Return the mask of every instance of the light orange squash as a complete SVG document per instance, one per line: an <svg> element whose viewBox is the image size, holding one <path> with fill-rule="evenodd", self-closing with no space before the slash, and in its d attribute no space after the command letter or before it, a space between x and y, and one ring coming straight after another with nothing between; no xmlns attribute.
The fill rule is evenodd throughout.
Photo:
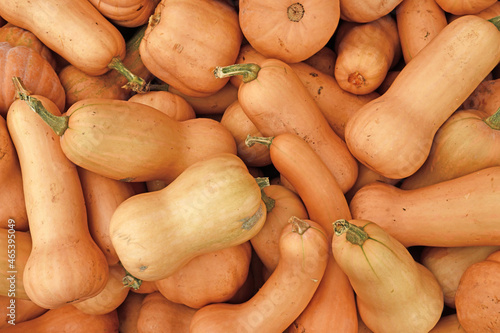
<svg viewBox="0 0 500 333"><path fill-rule="evenodd" d="M332 48L327 45L308 58L303 61L303 62L324 73L333 77L334 73L335 61L337 56L335 52Z"/></svg>
<svg viewBox="0 0 500 333"><path fill-rule="evenodd" d="M4 118L0 116L0 150L1 154L0 163L0 184L2 184L2 191L0 191L0 228L9 228L9 223L15 230L26 231L29 229L23 189L23 182L17 153L13 144Z"/></svg>
<svg viewBox="0 0 500 333"><path fill-rule="evenodd" d="M100 14L98 10L87 0L72 0L71 4L65 0L53 0L32 2L28 0L5 0L0 9L0 15L12 24L30 31L36 35L44 44L63 58L84 72L91 75L100 75L110 70L109 64L114 60L120 61L125 55L125 41L119 30L110 22Z"/></svg>
<svg viewBox="0 0 500 333"><path fill-rule="evenodd" d="M29 257L32 250L32 240L29 232L21 231L17 231L12 227L5 228L0 228L0 247L1 251L0 258L0 277L2 278L0 281L0 295L18 299L29 299L24 286L23 274Z"/></svg>
<svg viewBox="0 0 500 333"><path fill-rule="evenodd" d="M260 188L255 179L251 176L243 162L235 154L221 153L210 157L193 164L162 190L135 195L120 204L113 214L110 226L112 243L125 269L136 278L148 281L156 281L170 276L196 256L243 243L252 238L262 227L266 217L266 210L261 198Z"/></svg>
<svg viewBox="0 0 500 333"><path fill-rule="evenodd" d="M496 251L500 250L500 246L468 246L464 247L425 247L422 251L420 255L419 261L432 272L440 284L443 291L444 301L445 305L451 308L455 308L455 296L459 283L461 277L466 269L474 263L485 260L487 256Z"/></svg>
<svg viewBox="0 0 500 333"><path fill-rule="evenodd" d="M456 15L460 15L475 14L491 6L497 2L496 0L462 0L458 1L454 0L435 0L438 5L446 12Z"/></svg>
<svg viewBox="0 0 500 333"><path fill-rule="evenodd" d="M119 333L138 333L138 324L137 326L140 311L143 301L148 294L142 294L131 292L129 292L125 300L117 309L118 318L119 322Z"/></svg>
<svg viewBox="0 0 500 333"><path fill-rule="evenodd" d="M280 239L280 260L275 270L253 297L246 302L238 304L221 303L208 305L200 309L194 314L189 329L190 333L205 332L242 332L246 331L268 333L283 332L303 310L309 302L323 277L328 259L328 239L326 233L320 225L310 220L303 220L292 217L289 224L283 228Z"/></svg>
<svg viewBox="0 0 500 333"><path fill-rule="evenodd" d="M430 333L467 333L458 320L456 313L455 313L447 315L443 315L436 325L428 332Z"/></svg>
<svg viewBox="0 0 500 333"><path fill-rule="evenodd" d="M410 176L424 163L430 151L435 133L438 129L464 101L500 61L500 32L496 26L490 22L474 15L468 15L454 21L449 24L410 62L403 68L386 93L365 105L348 120L345 135L347 145L352 154L362 163L386 177L398 179ZM436 77L431 84L422 84L443 71L449 75Z"/></svg>
<svg viewBox="0 0 500 333"><path fill-rule="evenodd" d="M403 190L395 186L379 182L372 183L364 186L355 194L350 203L350 210L354 218L373 221L385 229L395 238L407 247L416 245L435 246L473 246L498 245L500 240L500 229L497 212L493 209L500 198L499 188L500 184L500 167L491 167L460 177L412 190Z"/></svg>
<svg viewBox="0 0 500 333"><path fill-rule="evenodd" d="M396 19L402 54L406 64L417 55L420 50L426 46L448 23L445 12L436 2L436 0L403 0L396 8Z"/></svg>
<svg viewBox="0 0 500 333"><path fill-rule="evenodd" d="M246 39L255 49L266 57L279 59L287 63L293 63L305 60L313 55L326 45L334 33L339 22L340 14L339 0L319 1L302 0L297 2L285 1L247 0L240 0L239 5L239 20L242 31Z"/></svg>
<svg viewBox="0 0 500 333"><path fill-rule="evenodd" d="M155 108L142 104L128 101L103 99L86 99L73 104L63 116L52 116L31 96L28 102L51 126L53 130L61 136L60 144L65 156L76 165L103 176L118 180L138 182L162 180L168 184L190 165L206 157L221 153L236 153L236 146L233 137L229 131L217 121L206 118L197 118L180 122L173 119Z"/></svg>
<svg viewBox="0 0 500 333"><path fill-rule="evenodd" d="M238 15L234 7L225 2L205 0L183 0L167 1L163 0L157 6L146 31L140 46L141 59L149 70L158 78L172 87L184 94L195 97L204 97L213 94L222 88L228 80L219 80L213 76L212 70L217 66L231 65L237 57L242 39L242 35L238 21Z"/></svg>
<svg viewBox="0 0 500 333"><path fill-rule="evenodd" d="M24 287L29 298L39 306L50 309L89 298L97 294L104 288L108 275L108 267L105 256L90 236L83 193L75 165L68 160L61 149L58 137L42 119L32 111L26 103L19 99L12 103L7 116L7 125L18 154L23 178L23 185L30 232L32 240L32 249L23 274ZM36 95L35 97L42 101L51 114L57 115L61 113L55 104L45 97Z"/></svg>
<svg viewBox="0 0 500 333"><path fill-rule="evenodd" d="M363 164L359 163L358 168L358 176L356 181L352 188L345 194L346 199L349 203L358 190L364 186L373 182L383 182L391 185L398 186L401 180L396 179L392 179L385 177L370 169Z"/></svg>
<svg viewBox="0 0 500 333"><path fill-rule="evenodd" d="M377 1L369 0L340 0L340 16L341 20L363 23L371 22L392 12L402 0L375 0Z"/></svg>
<svg viewBox="0 0 500 333"><path fill-rule="evenodd" d="M463 109L476 109L484 111L490 115L494 114L498 110L500 103L500 78L496 78L498 79L485 80L479 84L476 88L463 103L462 106Z"/></svg>
<svg viewBox="0 0 500 333"><path fill-rule="evenodd" d="M27 88L34 94L39 94L45 96L54 102L60 110L64 109L65 105L65 92L54 69L46 59L33 49L26 46L14 46L7 42L0 42L0 68L2 68L2 80L0 80L0 115L5 118L9 107L16 97L16 91L11 78L15 76L21 78Z"/></svg>
<svg viewBox="0 0 500 333"><path fill-rule="evenodd" d="M158 292L155 292L146 296L140 309L137 324L137 332L142 333L185 332L189 332L189 326L192 318L197 310L188 307L184 305L173 302L167 299Z"/></svg>
<svg viewBox="0 0 500 333"><path fill-rule="evenodd" d="M139 103L153 107L161 111L177 121L181 121L196 118L195 112L193 108L185 99L180 96L167 91L148 91L150 92L136 94L130 97L128 101Z"/></svg>
<svg viewBox="0 0 500 333"><path fill-rule="evenodd" d="M348 23L347 31L337 36L341 36L338 41L335 41L336 45L335 51L337 55L335 67L334 75L340 87L345 90L353 94L362 95L374 92L384 80L388 72L399 60L401 56L401 49L397 26L396 22L392 15L387 14L378 19L362 24L357 24L353 25Z"/></svg>
<svg viewBox="0 0 500 333"><path fill-rule="evenodd" d="M284 133L295 133L305 140L321 158L335 178L341 188L345 192L354 184L357 174L357 163L348 150L346 144L332 129L313 98L290 66L282 61L268 58L258 64L237 64L225 67L218 67L214 75L222 78L237 75L243 75L244 83L239 86L238 95L238 100L244 112L264 136L274 136Z"/></svg>
<svg viewBox="0 0 500 333"><path fill-rule="evenodd" d="M419 188L455 178L486 168L500 165L500 107L496 114L489 116L486 112L470 109L456 111L436 132L428 157L422 166L412 175L402 182L401 188L406 190Z"/></svg>
<svg viewBox="0 0 500 333"><path fill-rule="evenodd" d="M467 333L494 332L500 331L500 318L498 314L500 311L500 304L498 300L500 293L499 287L497 283L497 278L500 273L500 251L496 251L488 256L485 260L473 264L467 268L461 277L455 297L455 301L457 317L460 324Z"/></svg>
<svg viewBox="0 0 500 333"><path fill-rule="evenodd" d="M440 319L443 308L443 295L439 283L430 271L424 266L415 261L413 257L403 245L378 225L370 221L364 220L338 220L333 223L335 234L332 240L332 251L335 259L346 274L356 294L357 309L361 318L368 328L375 332L428 332Z"/></svg>
<svg viewBox="0 0 500 333"><path fill-rule="evenodd" d="M102 15L118 26L132 28L141 26L149 22L147 21L153 13L160 0L89 0L99 11Z"/></svg>
<svg viewBox="0 0 500 333"><path fill-rule="evenodd" d="M208 253L202 254L192 259L185 265L179 269L172 275L163 279L155 281L156 286L159 292L170 301L198 309L208 304L226 302L230 300L243 285L247 278L249 270L252 252L251 243L247 241L241 244Z"/></svg>
<svg viewBox="0 0 500 333"><path fill-rule="evenodd" d="M118 333L118 329L119 325L117 313L113 311L107 314L101 315L92 315L86 314L76 308L71 304L67 304L55 309L51 309L40 316L30 320L2 329L2 333L23 333L27 332L52 333L70 332L75 333L97 332Z"/></svg>
<svg viewBox="0 0 500 333"><path fill-rule="evenodd" d="M33 319L43 314L48 310L41 307L29 300L7 297L9 296L0 296L0 318L3 318L0 324L0 330L8 327L14 324L19 324L19 323Z"/></svg>

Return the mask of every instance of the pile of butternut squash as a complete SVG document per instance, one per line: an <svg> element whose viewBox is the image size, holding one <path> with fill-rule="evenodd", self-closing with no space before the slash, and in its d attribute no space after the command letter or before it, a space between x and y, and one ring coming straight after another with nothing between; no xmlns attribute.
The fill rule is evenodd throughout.
<svg viewBox="0 0 500 333"><path fill-rule="evenodd" d="M0 10L0 289L1 332L215 332L343 332L416 332L500 332L500 212L500 2L495 0L321 0L317 1L219 0L3 0Z"/></svg>

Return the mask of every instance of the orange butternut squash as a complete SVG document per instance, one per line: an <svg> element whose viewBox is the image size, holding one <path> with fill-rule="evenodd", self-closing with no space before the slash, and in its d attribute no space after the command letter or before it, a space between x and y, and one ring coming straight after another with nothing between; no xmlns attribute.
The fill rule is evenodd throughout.
<svg viewBox="0 0 500 333"><path fill-rule="evenodd" d="M206 157L219 153L237 153L234 139L230 132L217 121L205 118L198 118L180 122L173 119L155 108L142 104L128 101L103 99L86 99L73 104L63 116L52 116L31 96L28 102L51 126L53 130L61 136L60 145L66 157L76 165L103 176L118 180L138 182L162 180L168 183L174 179L188 166Z"/></svg>
<svg viewBox="0 0 500 333"><path fill-rule="evenodd" d="M227 2L203 0L178 0L172 1L160 1L157 6L146 31L140 46L140 54L143 62L153 75L185 95L196 97L204 97L213 94L222 88L228 80L219 80L214 77L212 71L217 66L231 65L237 57L242 39L242 35L238 21L238 15L234 7Z"/></svg>
<svg viewBox="0 0 500 333"><path fill-rule="evenodd" d="M437 131L428 157L422 166L412 175L404 180L401 185L401 189L414 189L459 177L486 168L500 165L500 107L496 114L490 115L484 112L472 109L456 111Z"/></svg>
<svg viewBox="0 0 500 333"><path fill-rule="evenodd" d="M262 229L250 240L253 249L262 262L266 270L266 274L272 273L277 266L279 261L279 241L282 230L287 224L290 218L293 216L303 219L307 219L308 215L305 207L300 197L294 192L282 185L271 185L263 187L263 198L267 208L267 214L266 221Z"/></svg>
<svg viewBox="0 0 500 333"><path fill-rule="evenodd" d="M500 305L498 299L500 292L496 279L500 271L500 251L495 251L484 260L473 264L465 270L460 280L455 297L456 311L458 320L465 331L469 333L490 332L496 332L500 330L500 319L498 316Z"/></svg>
<svg viewBox="0 0 500 333"><path fill-rule="evenodd" d="M110 69L109 65L114 61L120 62L125 55L125 41L119 30L110 22L100 14L98 10L88 1L84 0L71 1L71 6L66 0L54 0L39 2L34 2L27 0L20 1L16 0L3 1L0 13L8 22L32 32L48 47L67 61L86 73L92 75L100 75L105 73Z"/></svg>
<svg viewBox="0 0 500 333"><path fill-rule="evenodd" d="M447 25L416 57L403 68L386 93L368 103L352 116L347 123L345 135L347 145L352 154L363 164L389 178L400 179L412 175L425 161L430 151L435 133L438 129L464 101L487 75L500 62L500 31L493 23L476 16L468 15L456 20ZM437 73L448 73L432 81L432 84L423 84Z"/></svg>
<svg viewBox="0 0 500 333"><path fill-rule="evenodd" d="M49 310L40 307L31 301L26 299L13 298L6 296L0 296L0 318L4 318L0 323L0 330L8 327L14 324L19 324L19 323L33 319L43 314Z"/></svg>
<svg viewBox="0 0 500 333"><path fill-rule="evenodd" d="M337 56L335 52L332 48L327 45L308 58L303 61L303 62L324 73L331 76L334 76L335 61Z"/></svg>
<svg viewBox="0 0 500 333"><path fill-rule="evenodd" d="M363 187L355 194L350 203L350 209L354 218L373 221L386 230L395 238L407 247L415 245L436 246L471 246L498 245L500 234L498 222L498 215L493 208L499 200L499 191L500 167L491 167L460 177L412 190L403 190L395 186L379 182L369 184Z"/></svg>
<svg viewBox="0 0 500 333"><path fill-rule="evenodd" d="M66 104L68 107L78 101L88 98L102 98L126 100L131 96L133 90L144 83L140 80L147 81L151 79L152 75L141 60L139 53L139 46L145 31L146 27L142 27L135 32L127 41L125 47L125 54L122 63L136 77L129 78L114 70L101 75L97 75L89 74L75 66L70 64L63 67L59 73L59 78L66 92Z"/></svg>
<svg viewBox="0 0 500 333"><path fill-rule="evenodd" d="M23 274L29 257L32 250L32 240L30 234L27 232L14 230L13 226L5 228L0 228L0 247L2 251L0 255L0 275L2 278L0 282L0 295L18 299L29 299L24 286Z"/></svg>
<svg viewBox="0 0 500 333"><path fill-rule="evenodd" d="M89 233L83 193L75 165L66 158L61 149L58 137L42 119L32 111L26 103L19 99L12 103L7 116L7 125L18 154L23 178L23 186L32 242L32 249L24 270L23 277L24 288L29 298L39 306L50 309L56 308L69 303L81 301L97 294L103 289L108 277L108 267L105 256L93 240ZM57 115L61 113L55 104L45 97L35 95L48 109L51 114Z"/></svg>
<svg viewBox="0 0 500 333"><path fill-rule="evenodd" d="M189 308L188 306L170 301L158 292L155 292L146 296L140 309L137 325L137 332L140 333L183 332L189 332L189 326L196 309Z"/></svg>
<svg viewBox="0 0 500 333"><path fill-rule="evenodd" d="M86 314L76 308L71 303L55 309L51 309L40 316L36 318L2 329L2 333L12 333L35 332L45 333L66 332L80 333L89 332L103 332L118 333L119 324L116 310L104 315L92 315Z"/></svg>
<svg viewBox="0 0 500 333"><path fill-rule="evenodd" d="M299 2L283 1L276 1L270 2L263 0L240 0L239 5L239 21L243 34L248 42L260 53L267 57L279 59L287 63L293 63L305 60L313 55L326 45L334 33L339 22L340 14L339 0L325 1L315 1L303 0ZM260 23L255 24L256 20Z"/></svg>
<svg viewBox="0 0 500 333"><path fill-rule="evenodd" d="M34 94L39 94L45 96L54 102L60 110L65 108L65 92L54 69L46 59L33 49L22 45L14 46L7 42L0 42L0 67L3 73L0 83L0 115L5 118L9 107L16 97L16 90L12 83L12 77L16 76L21 78L27 88Z"/></svg>
<svg viewBox="0 0 500 333"><path fill-rule="evenodd" d="M102 15L118 26L132 28L141 26L149 22L147 21L153 13L160 0L89 0L99 11Z"/></svg>
<svg viewBox="0 0 500 333"><path fill-rule="evenodd" d="M359 163L358 168L358 176L356 181L352 188L345 194L348 204L356 193L356 192L364 186L373 182L383 182L391 185L398 186L401 180L396 179L392 179L385 177L370 169L363 164Z"/></svg>
<svg viewBox="0 0 500 333"><path fill-rule="evenodd" d="M131 292L129 292L125 300L117 309L118 318L119 322L119 333L138 333L138 321L139 315L143 301L148 294L142 294Z"/></svg>
<svg viewBox="0 0 500 333"><path fill-rule="evenodd" d="M463 109L476 109L484 111L491 115L495 113L498 109L500 104L500 78L496 78L498 79L485 80L479 84L476 88L463 103L462 106Z"/></svg>
<svg viewBox="0 0 500 333"><path fill-rule="evenodd" d="M456 313L451 313L453 314L443 315L436 325L428 332L430 333L467 333L458 320Z"/></svg>
<svg viewBox="0 0 500 333"><path fill-rule="evenodd" d="M355 292L358 311L361 318L368 328L375 332L428 332L440 319L443 308L443 297L441 288L437 280L427 268L417 262L403 245L378 225L370 221L364 220L338 220L333 223L335 234L332 240L332 251L335 259L348 277Z"/></svg>
<svg viewBox="0 0 500 333"><path fill-rule="evenodd" d="M208 253L202 254L192 259L185 265L179 269L172 275L163 279L155 281L156 286L159 292L170 301L198 309L208 304L226 302L230 300L244 284L247 278L249 270L252 251L250 243L248 241L241 244Z"/></svg>
<svg viewBox="0 0 500 333"><path fill-rule="evenodd" d="M445 11L436 3L436 0L403 0L396 8L396 19L402 54L406 64L421 51L448 23Z"/></svg>
<svg viewBox="0 0 500 333"><path fill-rule="evenodd" d="M367 23L378 19L392 12L402 0L390 0L386 1L382 0L370 1L372 0L340 0L340 17L342 20L361 23Z"/></svg>
<svg viewBox="0 0 500 333"><path fill-rule="evenodd" d="M11 227L15 230L26 231L29 229L23 189L23 181L18 157L4 118L0 116L0 150L1 154L0 163L0 181L3 190L0 193L0 227L5 229Z"/></svg>
<svg viewBox="0 0 500 333"><path fill-rule="evenodd" d="M456 15L460 15L475 14L489 7L497 2L496 0L464 0L460 1L444 0L435 0L438 5L445 11L452 14Z"/></svg>
<svg viewBox="0 0 500 333"><path fill-rule="evenodd" d="M262 227L266 217L266 210L262 200L259 186L242 161L235 154L221 153L210 157L193 164L178 176L175 180L162 190L140 194L132 197L120 204L113 214L110 226L112 243L124 267L135 277L147 281L156 281L170 276L196 256L243 243L252 238Z"/></svg>
<svg viewBox="0 0 500 333"><path fill-rule="evenodd" d="M337 35L339 40L335 42L337 46L335 49L337 56L335 64L335 68L334 75L340 87L348 92L359 95L367 94L375 91L384 80L390 68L394 66L399 60L401 56L401 49L396 20L389 14L367 23L361 24L348 24L347 30L343 34Z"/></svg>
<svg viewBox="0 0 500 333"><path fill-rule="evenodd" d="M215 75L222 78L237 75L243 75L245 83L239 86L238 100L245 113L264 136L273 136L283 133L295 133L305 140L321 158L335 177L340 187L345 192L354 184L357 174L357 163L348 150L343 140L339 138L329 125L326 119L308 91L290 66L278 59L267 59L258 64L238 64L230 66L217 68Z"/></svg>
<svg viewBox="0 0 500 333"><path fill-rule="evenodd" d="M243 331L264 332L283 332L304 309L312 297L323 277L328 259L328 239L326 233L320 225L310 220L303 220L292 217L289 224L283 228L280 239L280 260L275 270L255 295L246 302L238 304L221 303L208 305L200 309L194 314L190 326L190 332L239 332Z"/></svg>
<svg viewBox="0 0 500 333"><path fill-rule="evenodd" d="M196 118L195 112L192 106L183 98L177 95L167 91L151 91L144 93L136 94L127 99L132 102L144 104L155 108L161 111L177 121L181 121Z"/></svg>
<svg viewBox="0 0 500 333"><path fill-rule="evenodd" d="M455 296L459 283L461 277L466 269L474 263L485 260L487 256L496 251L500 250L500 246L467 246L465 247L425 247L421 253L419 261L432 272L440 284L443 291L444 301L445 305L451 308L455 308Z"/></svg>

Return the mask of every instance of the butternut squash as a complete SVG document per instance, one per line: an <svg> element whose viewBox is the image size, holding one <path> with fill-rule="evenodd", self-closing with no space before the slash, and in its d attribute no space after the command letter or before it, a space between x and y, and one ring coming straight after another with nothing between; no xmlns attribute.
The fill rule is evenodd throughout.
<svg viewBox="0 0 500 333"><path fill-rule="evenodd" d="M335 259L348 277L355 292L358 311L361 318L368 328L375 332L428 332L440 319L443 308L443 295L439 284L436 279L426 267L416 262L407 249L387 232L375 223L365 220L338 220L333 223L335 234L332 240L332 251Z"/></svg>
<svg viewBox="0 0 500 333"><path fill-rule="evenodd" d="M395 186L379 182L369 184L363 187L355 194L350 203L350 210L354 218L373 221L386 230L395 238L407 247L416 245L433 246L472 246L499 245L500 233L498 222L498 215L493 208L500 198L499 186L500 172L500 167L491 167L463 176L431 185L412 190L403 190Z"/></svg>
<svg viewBox="0 0 500 333"><path fill-rule="evenodd" d="M0 246L1 250L0 259L0 275L2 278L0 282L0 295L18 299L29 299L24 286L23 274L32 249L32 240L29 232L17 231L12 227L0 228Z"/></svg>
<svg viewBox="0 0 500 333"><path fill-rule="evenodd" d="M125 0L127 1L119 0L89 0L99 11L103 16L107 18L113 23L119 26L132 28L141 26L149 22L147 21L153 13L160 0Z"/></svg>
<svg viewBox="0 0 500 333"><path fill-rule="evenodd" d="M435 0L438 5L445 11L451 14L458 15L462 15L475 14L491 6L497 2L496 0L464 0L460 1L446 0Z"/></svg>
<svg viewBox="0 0 500 333"><path fill-rule="evenodd" d="M436 325L433 327L429 333L467 333L458 320L456 313L454 313L447 315L443 315Z"/></svg>
<svg viewBox="0 0 500 333"><path fill-rule="evenodd" d="M370 0L340 0L340 16L341 20L363 23L371 22L393 11L402 0L378 0L374 1Z"/></svg>
<svg viewBox="0 0 500 333"><path fill-rule="evenodd" d="M135 195L121 203L113 214L110 225L112 243L125 269L138 279L149 281L156 281L170 276L196 256L243 243L252 238L262 227L266 217L266 209L262 200L259 186L242 161L235 154L223 153L204 159L190 166L170 184L162 190Z"/></svg>
<svg viewBox="0 0 500 333"><path fill-rule="evenodd" d="M302 220L292 217L289 224L283 228L280 239L280 260L276 268L269 278L252 298L245 303L235 304L221 303L208 305L200 309L194 314L189 328L191 333L204 332L241 332L245 331L260 332L283 332L304 309L312 297L323 277L328 259L328 240L326 234L320 225L310 220Z"/></svg>
<svg viewBox="0 0 500 333"><path fill-rule="evenodd" d="M462 106L463 109L476 109L484 111L490 115L494 114L498 110L500 103L500 78L496 78L498 79L485 80L479 84L476 88L463 103Z"/></svg>
<svg viewBox="0 0 500 333"><path fill-rule="evenodd" d="M386 177L396 179L405 178L416 172L426 159L430 151L435 133L438 129L464 101L500 61L500 32L496 26L490 22L474 15L468 15L454 21L449 24L411 61L401 71L385 94L373 100L364 106L348 120L345 135L347 145L351 153L362 163ZM435 77L437 73L448 73L440 76L428 84L429 78Z"/></svg>
<svg viewBox="0 0 500 333"><path fill-rule="evenodd" d="M192 106L183 98L177 95L167 91L151 91L144 93L136 94L127 99L132 102L139 103L153 107L161 111L177 121L182 121L196 118L195 112Z"/></svg>
<svg viewBox="0 0 500 333"><path fill-rule="evenodd" d="M32 242L32 249L25 267L23 278L24 287L29 298L36 304L44 308L53 309L69 303L77 302L96 295L104 288L108 275L108 267L105 256L90 236L87 221L84 198L76 166L67 159L61 149L58 137L42 119L32 111L26 103L20 99L13 102L8 112L7 125L18 154L23 178L23 186ZM34 95L48 107L48 112L55 115L61 114L56 105L48 99L42 96Z"/></svg>
<svg viewBox="0 0 500 333"><path fill-rule="evenodd" d="M138 320L140 311L143 301L148 294L142 294L131 292L129 292L125 300L117 309L118 318L119 322L119 333L138 333Z"/></svg>
<svg viewBox="0 0 500 333"><path fill-rule="evenodd" d="M41 307L29 300L7 297L9 296L0 296L0 318L4 318L0 323L0 330L8 327L14 324L19 324L19 323L33 319L43 314L48 310Z"/></svg>

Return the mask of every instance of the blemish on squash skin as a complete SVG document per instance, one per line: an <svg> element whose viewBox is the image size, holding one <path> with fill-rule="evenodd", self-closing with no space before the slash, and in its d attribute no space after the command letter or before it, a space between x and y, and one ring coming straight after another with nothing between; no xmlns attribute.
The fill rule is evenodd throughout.
<svg viewBox="0 0 500 333"><path fill-rule="evenodd" d="M146 270L148 267L149 266L143 266L145 265L141 266L140 266L139 270L142 272Z"/></svg>

